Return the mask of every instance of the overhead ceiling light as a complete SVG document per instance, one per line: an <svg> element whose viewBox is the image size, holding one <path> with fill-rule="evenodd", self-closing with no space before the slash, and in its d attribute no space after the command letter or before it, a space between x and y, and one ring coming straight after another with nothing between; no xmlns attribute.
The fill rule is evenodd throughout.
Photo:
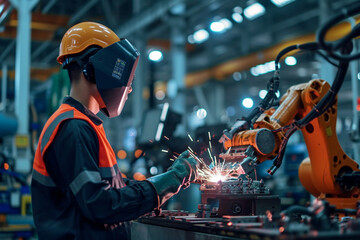
<svg viewBox="0 0 360 240"><path fill-rule="evenodd" d="M256 66L257 70L257 71L260 75L265 74L268 72L265 66L265 64L260 64L262 65L258 65Z"/></svg>
<svg viewBox="0 0 360 240"><path fill-rule="evenodd" d="M259 97L262 99L264 99L267 93L267 90L263 90L265 89L259 91Z"/></svg>
<svg viewBox="0 0 360 240"><path fill-rule="evenodd" d="M152 166L149 171L150 171L151 174L154 175L158 174L158 168L156 166Z"/></svg>
<svg viewBox="0 0 360 240"><path fill-rule="evenodd" d="M268 62L264 64L266 69L267 69L268 72L275 71L275 61L272 61Z"/></svg>
<svg viewBox="0 0 360 240"><path fill-rule="evenodd" d="M241 14L236 12L232 14L232 18L235 22L239 23L243 22L243 18Z"/></svg>
<svg viewBox="0 0 360 240"><path fill-rule="evenodd" d="M210 26L210 29L214 32L223 32L231 28L232 26L232 25L231 21L226 18L222 18L221 20L212 22Z"/></svg>
<svg viewBox="0 0 360 240"><path fill-rule="evenodd" d="M152 50L151 52L150 50L149 56L148 56L151 61L155 62L159 62L163 59L163 55L161 51L157 50Z"/></svg>
<svg viewBox="0 0 360 240"><path fill-rule="evenodd" d="M201 43L205 41L209 38L209 34L205 29L201 29L197 31L193 34L193 39L194 39L196 43Z"/></svg>
<svg viewBox="0 0 360 240"><path fill-rule="evenodd" d="M242 105L246 108L251 108L253 105L253 100L250 98L245 98L244 100L243 98Z"/></svg>
<svg viewBox="0 0 360 240"><path fill-rule="evenodd" d="M201 108L197 110L196 114L197 118L201 119L205 119L207 115L207 111L203 108Z"/></svg>
<svg viewBox="0 0 360 240"><path fill-rule="evenodd" d="M250 73L254 76L259 76L259 74L256 67L252 67L250 70Z"/></svg>
<svg viewBox="0 0 360 240"><path fill-rule="evenodd" d="M282 7L290 3L296 1L294 0L271 0L272 3L278 7Z"/></svg>
<svg viewBox="0 0 360 240"><path fill-rule="evenodd" d="M224 24L220 22L216 21L214 22L212 22L210 26L210 29L214 32L224 32L225 28Z"/></svg>
<svg viewBox="0 0 360 240"><path fill-rule="evenodd" d="M289 66L293 66L297 64L297 62L296 58L292 56L289 56L285 58L285 63Z"/></svg>
<svg viewBox="0 0 360 240"><path fill-rule="evenodd" d="M240 72L234 72L233 75L233 79L236 81L240 81L242 78L242 76Z"/></svg>
<svg viewBox="0 0 360 240"><path fill-rule="evenodd" d="M190 44L194 44L195 43L195 39L194 41L193 35L189 35L187 39Z"/></svg>
<svg viewBox="0 0 360 240"><path fill-rule="evenodd" d="M223 24L226 30L230 29L232 27L232 23L229 19L225 18L222 18L219 22Z"/></svg>
<svg viewBox="0 0 360 240"><path fill-rule="evenodd" d="M266 10L264 6L259 3L254 3L244 9L244 15L247 19L252 20L253 20L265 14Z"/></svg>
<svg viewBox="0 0 360 240"><path fill-rule="evenodd" d="M263 64L260 64L256 66L251 68L250 71L250 72L253 76L257 76L269 73L270 72L275 71L275 61L271 61Z"/></svg>

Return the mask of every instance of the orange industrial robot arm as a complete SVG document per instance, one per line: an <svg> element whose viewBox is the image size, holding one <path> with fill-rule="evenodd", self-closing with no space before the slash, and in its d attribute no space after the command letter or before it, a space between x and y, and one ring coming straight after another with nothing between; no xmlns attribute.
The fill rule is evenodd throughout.
<svg viewBox="0 0 360 240"><path fill-rule="evenodd" d="M245 173L249 173L254 170L256 166L266 160L273 160L273 165L268 171L271 175L280 167L288 139L297 129L302 130L310 158L302 162L299 168L299 178L305 188L315 196L326 200L340 209L346 208L357 209L356 203L360 203L360 172L358 164L347 155L340 146L336 135L337 95L345 78L349 66L349 62L360 58L360 52L353 49L352 40L360 36L360 24L356 25L351 31L341 38L331 42L324 38L332 27L350 17L360 13L360 3L332 16L317 32L315 42L291 45L285 48L276 56L274 76L268 82L268 93L258 106L246 117L237 121L230 131L225 130L220 140L224 145L226 152L219 155L226 161L239 162ZM280 79L280 59L293 50L300 51L311 51L318 54L337 68L336 75L331 86L327 82L318 79L291 87L281 99L280 105L276 110L271 108L276 98L275 94L278 90Z"/></svg>
<svg viewBox="0 0 360 240"><path fill-rule="evenodd" d="M286 126L291 125L296 119L301 119L309 113L330 89L330 85L323 80L316 79L306 83L292 86L280 100L280 106L276 109L269 109L259 116L253 125L253 129L240 131L234 134L231 139L228 139L223 142L224 146L227 151L220 156L227 161L242 161L241 164L247 174L253 170L257 164L259 164L266 160L274 159L278 155L281 148L281 143L286 136ZM303 128L301 130L304 137L310 158L303 161L299 168L299 177L301 182L305 189L315 196L328 199L339 208L356 208L356 203L355 199L359 198L359 188L348 189L343 188L337 180L341 175L355 171L359 171L359 165L345 153L339 144L336 134L337 103L336 99L329 109L319 117L314 119ZM271 175L276 169L272 168L269 172Z"/></svg>

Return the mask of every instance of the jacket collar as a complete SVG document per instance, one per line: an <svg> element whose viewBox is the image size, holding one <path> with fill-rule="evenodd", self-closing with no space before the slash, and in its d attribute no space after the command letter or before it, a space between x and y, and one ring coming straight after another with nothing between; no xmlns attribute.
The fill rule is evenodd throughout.
<svg viewBox="0 0 360 240"><path fill-rule="evenodd" d="M67 104L75 108L82 113L88 117L95 125L99 125L103 123L103 121L97 116L82 104L73 98L69 96L65 96L63 100L63 104Z"/></svg>

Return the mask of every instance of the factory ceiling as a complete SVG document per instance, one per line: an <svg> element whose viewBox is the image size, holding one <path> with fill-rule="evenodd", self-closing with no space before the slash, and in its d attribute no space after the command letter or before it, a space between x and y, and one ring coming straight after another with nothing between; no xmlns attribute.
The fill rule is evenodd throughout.
<svg viewBox="0 0 360 240"><path fill-rule="evenodd" d="M32 86L36 86L40 82L47 81L51 75L59 70L59 66L56 60L59 45L62 36L69 27L81 21L94 21L102 23L110 27L120 36L133 40L141 38L146 40L147 48L158 48L164 51L164 60L157 69L157 80L166 81L171 78L171 58L169 53L171 44L171 29L181 18L185 25L183 32L188 41L186 46L187 56L187 85L192 86L202 83L210 79L225 80L231 76L233 72L248 72L251 66L255 66L271 60L282 45L296 40L307 41L314 40L314 34L322 21L343 7L350 6L358 0L296 0L287 5L279 7L269 0L195 0L71 0L39 0L32 13L31 72ZM4 6L0 14L0 62L6 62L10 66L14 67L16 34L18 21L16 8L11 7L7 0L0 0L0 6ZM243 10L248 6L256 2L260 3L267 10L261 17L251 20L245 17ZM212 32L209 28L211 22L219 20L224 18L230 21L231 27L220 33ZM209 34L208 39L201 43L195 43L192 34L201 29L205 29ZM318 64L313 64L306 62L303 68L318 68ZM235 12L242 18L235 21L232 17ZM9 77L14 79L14 71L9 70Z"/></svg>

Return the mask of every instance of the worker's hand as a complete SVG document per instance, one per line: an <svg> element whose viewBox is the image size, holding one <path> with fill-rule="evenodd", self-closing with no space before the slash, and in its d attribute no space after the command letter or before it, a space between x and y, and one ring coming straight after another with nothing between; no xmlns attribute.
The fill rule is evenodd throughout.
<svg viewBox="0 0 360 240"><path fill-rule="evenodd" d="M192 158L188 152L189 151L185 151L177 158L173 164L168 170L169 171L175 171L179 178L182 178L184 182L183 187L186 187L186 184L189 184L197 178L197 168L196 168L198 163L193 157Z"/></svg>
<svg viewBox="0 0 360 240"><path fill-rule="evenodd" d="M197 162L194 158L190 157L187 151L181 154L175 161L172 166L168 170L168 171L162 174L147 179L154 187L159 197L159 206L161 205L174 195L178 193L181 187L185 187L189 186L190 182L195 180L197 176L197 172L196 165L197 167Z"/></svg>

